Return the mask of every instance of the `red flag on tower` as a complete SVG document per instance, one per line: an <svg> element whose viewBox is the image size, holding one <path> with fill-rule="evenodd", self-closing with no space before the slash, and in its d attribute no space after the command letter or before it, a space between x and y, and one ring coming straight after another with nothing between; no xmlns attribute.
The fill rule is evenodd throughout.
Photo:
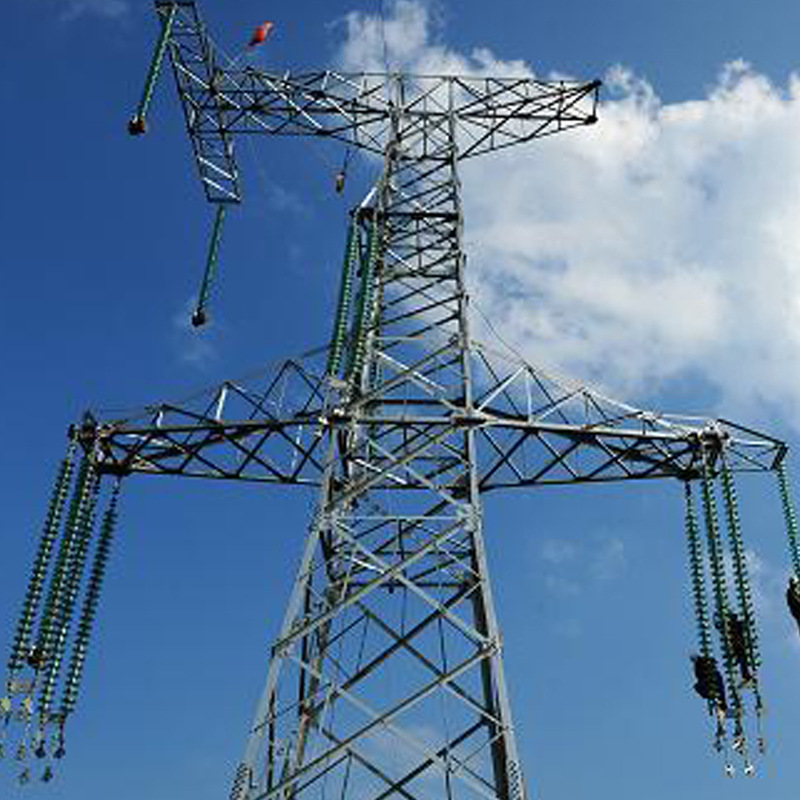
<svg viewBox="0 0 800 800"><path fill-rule="evenodd" d="M263 43L273 30L274 26L274 22L270 21L267 21L260 25L254 31L248 46L252 47Z"/></svg>

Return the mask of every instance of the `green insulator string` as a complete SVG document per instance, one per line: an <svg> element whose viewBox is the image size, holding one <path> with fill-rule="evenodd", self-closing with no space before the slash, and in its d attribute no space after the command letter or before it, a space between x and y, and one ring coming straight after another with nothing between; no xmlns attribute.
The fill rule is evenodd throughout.
<svg viewBox="0 0 800 800"><path fill-rule="evenodd" d="M712 655L711 630L708 612L703 570L703 553L692 489L690 484L687 480L685 484L686 524L686 532L689 554L690 574L693 592L695 616L697 625L699 649L701 655L709 659Z"/></svg>
<svg viewBox="0 0 800 800"><path fill-rule="evenodd" d="M49 588L43 611L40 619L36 642L28 657L27 662L35 671L34 677L25 688L26 695L22 702L20 717L24 724L24 729L16 753L16 759L22 761L27 755L33 717L33 695L36 691L40 675L51 668L56 638L56 623L59 616L66 578L71 562L72 543L75 527L80 511L80 498L83 494L91 472L90 461L84 457L81 462L76 480L55 562L50 579Z"/></svg>
<svg viewBox="0 0 800 800"><path fill-rule="evenodd" d="M687 480L684 485L686 514L685 520L691 580L698 636L699 656L692 656L694 670L697 681L695 688L706 699L709 713L715 720L716 728L714 746L717 751L723 754L726 762L726 770L730 774L734 768L729 764L727 738L724 723L726 711L723 685L717 683L717 671L713 651L704 573L704 563L702 542L691 483Z"/></svg>
<svg viewBox="0 0 800 800"><path fill-rule="evenodd" d="M207 306L213 284L216 278L218 267L218 260L222 229L226 211L226 203L218 203L207 254L206 264L198 296L197 304L191 320L193 326L198 327L204 325L207 319Z"/></svg>
<svg viewBox="0 0 800 800"><path fill-rule="evenodd" d="M146 133L146 114L150 104L154 88L161 68L178 8L177 2L169 6L166 17L162 21L162 28L153 58L150 65L142 96L135 113L128 125L128 130L131 135L138 135Z"/></svg>
<svg viewBox="0 0 800 800"><path fill-rule="evenodd" d="M734 705L734 713L740 704L736 676L735 661L730 641L728 626L729 605L724 567L723 548L720 532L713 484L707 468L704 462L702 482L703 501L709 557L715 602L715 623L719 630L724 663L728 686Z"/></svg>
<svg viewBox="0 0 800 800"><path fill-rule="evenodd" d="M25 665L29 658L36 658L31 649L31 635L41 603L43 592L69 491L73 473L76 443L72 440L68 447L67 453L59 468L39 544L22 608L8 664L10 674L9 683L13 680L13 675ZM9 693L14 689L9 685Z"/></svg>
<svg viewBox="0 0 800 800"><path fill-rule="evenodd" d="M52 651L54 630L70 563L73 540L80 508L80 501L85 489L90 472L91 464L88 458L84 457L80 465L64 528L50 581L48 594L40 621L36 647L42 662L46 660Z"/></svg>
<svg viewBox="0 0 800 800"><path fill-rule="evenodd" d="M730 545L733 559L733 566L741 617L745 627L745 641L751 668L755 674L761 664L761 659L755 613L746 555L742 535L738 507L738 501L732 473L726 465L721 474Z"/></svg>
<svg viewBox="0 0 800 800"><path fill-rule="evenodd" d="M729 713L734 721L733 748L745 760L745 773L750 774L752 770L747 753L747 745L743 722L743 706L737 678L737 664L731 636L731 620L723 553L713 481L704 454L702 480L704 513L706 522L709 557L715 600L715 623L718 628L730 705Z"/></svg>
<svg viewBox="0 0 800 800"><path fill-rule="evenodd" d="M382 234L378 220L379 214L376 208L373 213L368 240L366 258L361 265L361 280L355 315L352 340L351 356L347 371L347 377L358 385L366 356L369 328L374 312L375 284L376 271Z"/></svg>
<svg viewBox="0 0 800 800"><path fill-rule="evenodd" d="M742 669L743 685L752 690L754 695L758 730L758 752L765 753L766 743L762 730L762 721L764 706L757 675L762 662L759 644L757 624L745 549L741 529L737 495L732 471L724 464L721 476L729 539L738 599L740 619L733 622L737 625L738 648L743 648L747 663Z"/></svg>
<svg viewBox="0 0 800 800"><path fill-rule="evenodd" d="M794 505L792 500L785 468L785 463L781 460L776 469L780 494L784 515L792 564L795 577L800 581L800 531Z"/></svg>
<svg viewBox="0 0 800 800"><path fill-rule="evenodd" d="M359 226L356 213L354 214L348 232L338 301L328 359L327 374L331 376L337 376L340 370L346 338L352 303L353 285L361 247Z"/></svg>
<svg viewBox="0 0 800 800"><path fill-rule="evenodd" d="M56 685L61 672L61 666L71 623L73 610L79 590L91 539L99 487L99 477L89 458L85 458L86 466L83 481L75 488L75 512L68 521L72 529L65 532L65 539L70 539L70 549L65 561L59 593L48 629L47 643L44 652L47 659L45 677L38 698L40 738L44 736L44 727L50 720L51 708ZM38 745L43 747L43 740Z"/></svg>
<svg viewBox="0 0 800 800"><path fill-rule="evenodd" d="M63 722L74 708L79 689L85 660L88 650L94 621L105 575L118 515L117 509L121 482L119 478L113 488L109 503L102 520L83 605L72 650L72 655L64 688L61 705L60 717Z"/></svg>

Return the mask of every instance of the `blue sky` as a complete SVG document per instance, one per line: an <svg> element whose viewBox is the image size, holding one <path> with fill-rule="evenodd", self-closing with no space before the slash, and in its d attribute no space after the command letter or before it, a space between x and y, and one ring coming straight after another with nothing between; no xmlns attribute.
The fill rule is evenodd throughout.
<svg viewBox="0 0 800 800"><path fill-rule="evenodd" d="M413 66L525 63L536 72L606 78L609 86L599 125L466 170L467 239L476 301L529 359L593 381L618 398L661 410L720 413L798 443L800 385L794 367L800 342L800 240L797 235L800 107L792 84L800 9L790 3L639 2L520 4L505 0L396 6L385 0L392 59ZM12 0L6 3L3 59L4 291L2 427L7 456L3 476L0 638L9 641L67 425L88 408L119 408L172 398L321 343L328 335L347 210L376 177L372 163L355 165L343 199L331 189L341 151L319 151L304 142L260 141L241 148L247 202L229 216L210 326L198 334L188 326L189 309L200 278L211 214L200 193L169 73L156 91L148 136L133 141L124 130L141 90L157 27L150 3L121 0ZM787 800L799 782L800 646L780 597L789 559L772 478L757 476L739 481L745 533L759 596L770 751L755 780L727 780L709 746L710 724L692 689L688 655L694 647L679 485L568 488L486 498L487 533L520 746L532 795L542 798L749 798ZM31 799L202 800L225 796L265 674L267 649L283 614L314 496L299 491L179 482L140 477L125 483L119 532L78 711L70 727L69 754L54 785L29 790ZM379 55L369 34L378 2L209 3L201 9L219 45L234 54L263 19L276 20L276 35L256 57L277 68L371 63ZM15 771L1 766L8 787Z"/></svg>

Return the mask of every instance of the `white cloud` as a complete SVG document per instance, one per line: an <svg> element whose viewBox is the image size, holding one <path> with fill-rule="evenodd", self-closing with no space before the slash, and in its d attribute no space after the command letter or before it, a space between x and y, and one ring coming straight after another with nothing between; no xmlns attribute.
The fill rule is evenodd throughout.
<svg viewBox="0 0 800 800"><path fill-rule="evenodd" d="M554 564L561 564L573 559L579 554L580 548L575 543L561 539L548 539L543 542L541 546L541 556L544 561Z"/></svg>
<svg viewBox="0 0 800 800"><path fill-rule="evenodd" d="M625 550L623 540L613 537L601 542L590 566L590 573L596 582L606 582L617 579L624 570L626 563Z"/></svg>
<svg viewBox="0 0 800 800"><path fill-rule="evenodd" d="M418 74L462 74L517 75L524 74L528 69L522 60L499 62L487 48L476 48L468 55L458 53L434 41L436 32L429 5L419 0L397 0L387 7L389 12L384 19L360 12L350 12L345 18L347 34L337 59L341 68L346 70L385 71L387 64L391 71L403 71Z"/></svg>
<svg viewBox="0 0 800 800"><path fill-rule="evenodd" d="M579 596L582 590L579 583L569 578L558 575L551 575L549 574L544 576L544 586L547 592L559 598L571 598Z"/></svg>
<svg viewBox="0 0 800 800"><path fill-rule="evenodd" d="M264 191L267 202L272 210L280 212L286 212L299 216L308 217L310 214L309 206L301 197L275 182L265 183Z"/></svg>
<svg viewBox="0 0 800 800"><path fill-rule="evenodd" d="M581 544L558 538L545 539L537 548L539 579L548 593L562 599L578 597L588 583L595 586L613 581L621 577L626 565L626 556L624 543L619 537L609 535L601 531L586 537L586 541Z"/></svg>
<svg viewBox="0 0 800 800"><path fill-rule="evenodd" d="M795 363L800 349L800 187L800 80L793 78L782 88L741 61L723 67L715 85L699 99L665 105L648 82L620 66L609 71L599 124L466 163L463 170L469 274L476 302L508 341L534 363L556 367L632 400L643 401L674 380L699 380L717 393L728 412L747 413L769 398L800 425L800 373L786 366ZM388 63L415 72L531 75L532 70L519 62L502 62L485 49L462 55L432 41L430 17L423 3L399 0L384 25ZM355 13L347 17L348 38L341 52L342 66L352 69L383 69L382 25L377 18Z"/></svg>
<svg viewBox="0 0 800 800"><path fill-rule="evenodd" d="M113 19L120 19L126 16L130 11L130 4L125 0L68 0L65 4L66 8L62 15L62 20L69 21L85 15L93 15Z"/></svg>

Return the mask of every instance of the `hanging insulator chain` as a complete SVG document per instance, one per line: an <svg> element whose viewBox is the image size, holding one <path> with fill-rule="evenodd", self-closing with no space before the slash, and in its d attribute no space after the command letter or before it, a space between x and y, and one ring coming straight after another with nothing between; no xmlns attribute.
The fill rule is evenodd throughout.
<svg viewBox="0 0 800 800"><path fill-rule="evenodd" d="M118 514L117 510L121 479L115 485L106 511L102 520L93 562L72 652L72 656L66 679L61 707L62 722L74 708L76 701L89 644L94 620L103 584Z"/></svg>
<svg viewBox="0 0 800 800"><path fill-rule="evenodd" d="M704 514L706 523L708 548L715 602L715 623L719 630L727 686L730 696L734 718L739 722L742 714L741 700L736 679L736 664L732 646L729 627L730 623L728 611L729 607L722 546L713 484L704 458L702 481Z"/></svg>
<svg viewBox="0 0 800 800"><path fill-rule="evenodd" d="M697 517L691 485L687 480L685 485L686 519L686 530L692 587L700 653L703 657L708 658L712 656L711 633L703 571L703 553Z"/></svg>
<svg viewBox="0 0 800 800"><path fill-rule="evenodd" d="M353 284L361 246L360 241L360 230L356 212L354 213L348 234L339 295L327 368L327 374L334 377L339 373L346 337L352 302Z"/></svg>
<svg viewBox="0 0 800 800"><path fill-rule="evenodd" d="M360 288L355 315L350 364L348 370L348 377L358 384L360 380L363 367L366 356L369 328L374 314L375 282L377 264L380 252L380 242L382 234L381 227L379 223L379 213L378 209L374 209L368 239L366 258L361 265L361 277Z"/></svg>
<svg viewBox="0 0 800 800"><path fill-rule="evenodd" d="M36 662L36 654L31 651L31 635L41 603L44 588L69 491L74 467L75 442L71 441L66 455L59 468L49 506L38 550L35 557L30 580L27 589L8 664L8 670L12 673L22 668L29 658Z"/></svg>
<svg viewBox="0 0 800 800"><path fill-rule="evenodd" d="M134 116L128 121L128 132L132 135L140 135L145 133L147 128L146 121L146 115L152 98L153 92L163 61L178 8L177 2L169 6L166 17L162 21L162 28L153 58L147 76L142 96Z"/></svg>
<svg viewBox="0 0 800 800"><path fill-rule="evenodd" d="M81 498L84 492L90 469L90 460L84 457L80 464L54 566L50 581L47 597L39 625L39 629L35 649L38 663L32 664L38 671L52 654L53 636L71 557L72 545Z"/></svg>
<svg viewBox="0 0 800 800"><path fill-rule="evenodd" d="M87 464L83 479L76 488L75 499L75 512L67 523L73 530L65 532L64 540L69 540L70 544L61 579L59 595L48 628L48 635L44 650L47 666L46 676L39 695L38 709L41 727L49 721L54 691L59 676L73 611L83 572L94 522L94 514L99 486L99 475L88 457L83 460Z"/></svg>
<svg viewBox="0 0 800 800"><path fill-rule="evenodd" d="M195 310L192 315L191 322L194 327L201 327L207 320L207 308L212 286L216 277L218 266L218 260L222 229L226 211L226 203L218 203L208 250L206 264Z"/></svg>
<svg viewBox="0 0 800 800"><path fill-rule="evenodd" d="M234 779L228 800L244 800L247 796L250 784L251 768L246 764L240 763L237 767Z"/></svg>
<svg viewBox="0 0 800 800"><path fill-rule="evenodd" d="M736 650L745 649L753 680L761 662L755 614L746 555L743 544L736 491L731 471L725 466L722 471L722 483L730 543L741 618L741 641L739 641L738 625L734 632ZM743 678L748 679L747 675L743 674Z"/></svg>
<svg viewBox="0 0 800 800"><path fill-rule="evenodd" d="M788 538L790 553L795 577L800 581L800 530L797 517L789 488L784 462L782 462L776 467L779 488L783 509Z"/></svg>

